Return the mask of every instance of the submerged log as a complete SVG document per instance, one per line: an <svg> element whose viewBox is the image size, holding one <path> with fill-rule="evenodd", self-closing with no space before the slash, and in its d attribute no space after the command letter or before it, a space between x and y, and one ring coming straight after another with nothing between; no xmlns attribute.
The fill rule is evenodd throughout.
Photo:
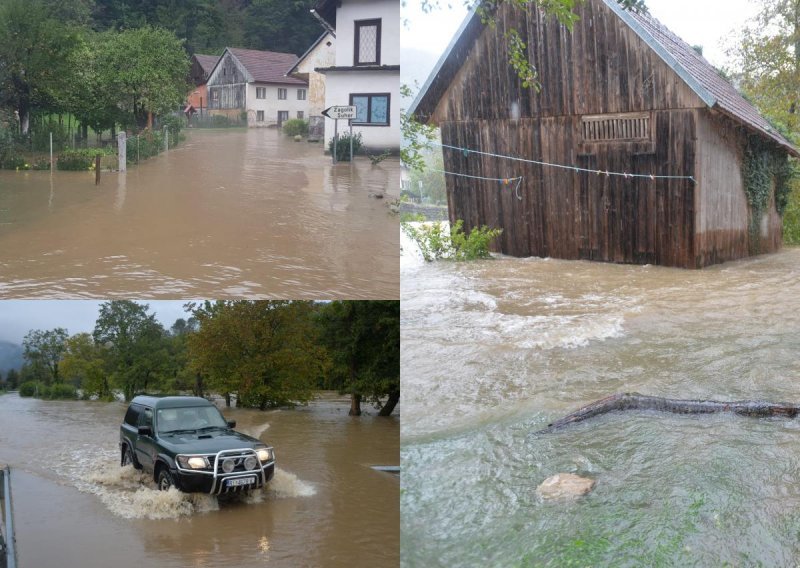
<svg viewBox="0 0 800 568"><path fill-rule="evenodd" d="M611 412L633 410L650 410L683 414L706 414L726 412L752 417L782 417L795 418L800 412L800 405L785 403L774 403L763 401L738 401L728 402L705 400L695 400L673 399L643 395L636 393L619 393L594 402L550 424L538 433L550 433L570 425Z"/></svg>

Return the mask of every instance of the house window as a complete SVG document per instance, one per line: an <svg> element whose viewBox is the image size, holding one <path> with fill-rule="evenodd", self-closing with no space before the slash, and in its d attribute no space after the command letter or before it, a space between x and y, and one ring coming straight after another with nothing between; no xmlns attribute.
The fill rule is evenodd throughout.
<svg viewBox="0 0 800 568"><path fill-rule="evenodd" d="M257 110L257 116L256 118L257 122L264 122L264 112L263 110L259 110L258 112Z"/></svg>
<svg viewBox="0 0 800 568"><path fill-rule="evenodd" d="M306 89L297 89L297 100L306 100Z"/></svg>
<svg viewBox="0 0 800 568"><path fill-rule="evenodd" d="M363 20L355 22L354 65L380 65L381 26L381 19L373 19L371 20Z"/></svg>
<svg viewBox="0 0 800 568"><path fill-rule="evenodd" d="M304 111L297 111L297 118L299 119L303 119L304 117Z"/></svg>
<svg viewBox="0 0 800 568"><path fill-rule="evenodd" d="M287 89L285 88L279 88L278 91L278 99L281 100L286 100L287 98Z"/></svg>
<svg viewBox="0 0 800 568"><path fill-rule="evenodd" d="M289 111L278 111L278 127L281 127L283 123L289 119Z"/></svg>
<svg viewBox="0 0 800 568"><path fill-rule="evenodd" d="M650 117L649 113L635 113L631 114L600 115L592 116L583 116L581 122L581 133L584 142L605 142L649 140L651 138Z"/></svg>
<svg viewBox="0 0 800 568"><path fill-rule="evenodd" d="M259 99L266 99L266 87L256 87L256 98Z"/></svg>
<svg viewBox="0 0 800 568"><path fill-rule="evenodd" d="M379 94L350 94L350 105L356 107L356 117L353 121L353 124L357 124L371 126L390 126L389 114L390 110L390 93L381 93Z"/></svg>

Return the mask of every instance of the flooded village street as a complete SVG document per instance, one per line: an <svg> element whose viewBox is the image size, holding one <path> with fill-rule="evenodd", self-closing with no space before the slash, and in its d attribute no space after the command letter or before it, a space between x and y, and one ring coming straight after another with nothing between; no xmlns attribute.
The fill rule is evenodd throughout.
<svg viewBox="0 0 800 568"><path fill-rule="evenodd" d="M0 293L4 298L163 297L268 298L320 299L344 297L366 299L398 296L398 221L387 205L399 195L399 161L393 157L373 166L366 158L333 166L319 144L296 142L274 129L188 130L185 144L130 168L126 174L104 173L97 188L92 172L0 172ZM136 154L135 141L129 141L128 156Z"/></svg>
<svg viewBox="0 0 800 568"><path fill-rule="evenodd" d="M131 568L145 566L181 567L390 566L399 563L399 482L397 476L371 469L372 465L397 465L399 453L399 417L347 416L347 400L326 394L306 407L268 412L222 408L226 418L237 421L237 428L276 447L277 473L266 489L245 499L220 501L214 497L157 491L155 484L130 467L119 468L119 427L127 406L122 403L51 402L9 395L0 396L0 462L11 464L19 566L66 566Z"/></svg>
<svg viewBox="0 0 800 568"><path fill-rule="evenodd" d="M401 557L403 566L518 566L793 565L800 554L800 422L790 419L756 419L732 415L684 416L651 412L614 413L547 435L535 434L553 420L607 395L621 391L688 399L800 401L800 278L800 248L694 271L655 267L505 257L472 263L423 263L413 258L406 240L401 262L403 421L402 426ZM535 492L541 481L563 471L596 479L593 493L572 503L544 501Z"/></svg>

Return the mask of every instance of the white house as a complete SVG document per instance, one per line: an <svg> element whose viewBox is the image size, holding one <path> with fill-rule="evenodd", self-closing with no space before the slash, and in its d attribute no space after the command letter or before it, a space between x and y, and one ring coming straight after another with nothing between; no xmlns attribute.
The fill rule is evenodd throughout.
<svg viewBox="0 0 800 568"><path fill-rule="evenodd" d="M378 153L388 149L397 153L400 146L400 0L317 0L315 11L335 32L335 65L326 67L317 67L316 71L326 75L325 106L352 105L357 107L357 118L353 120L354 132L361 132L365 150ZM325 128L326 144L334 136L334 121L327 119ZM345 121L339 121L340 130L347 127Z"/></svg>
<svg viewBox="0 0 800 568"><path fill-rule="evenodd" d="M308 103L309 139L324 139L324 118L321 112L326 108L325 89L325 76L314 69L334 66L336 54L335 47L335 36L326 30L289 70L286 74L308 81Z"/></svg>
<svg viewBox="0 0 800 568"><path fill-rule="evenodd" d="M308 83L302 79L286 76L287 71L298 61L297 55L235 48L226 48L210 75L207 84L209 114L223 114L234 120L239 120L245 111L249 127L281 126L283 122L291 118L308 118Z"/></svg>

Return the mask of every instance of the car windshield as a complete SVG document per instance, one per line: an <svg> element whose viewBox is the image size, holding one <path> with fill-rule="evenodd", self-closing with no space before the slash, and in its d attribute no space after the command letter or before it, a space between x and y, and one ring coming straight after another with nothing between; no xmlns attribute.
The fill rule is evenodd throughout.
<svg viewBox="0 0 800 568"><path fill-rule="evenodd" d="M168 408L157 410L157 426L158 432L165 434L183 431L193 431L205 429L220 428L227 428L227 424L218 409L212 406L196 407Z"/></svg>

